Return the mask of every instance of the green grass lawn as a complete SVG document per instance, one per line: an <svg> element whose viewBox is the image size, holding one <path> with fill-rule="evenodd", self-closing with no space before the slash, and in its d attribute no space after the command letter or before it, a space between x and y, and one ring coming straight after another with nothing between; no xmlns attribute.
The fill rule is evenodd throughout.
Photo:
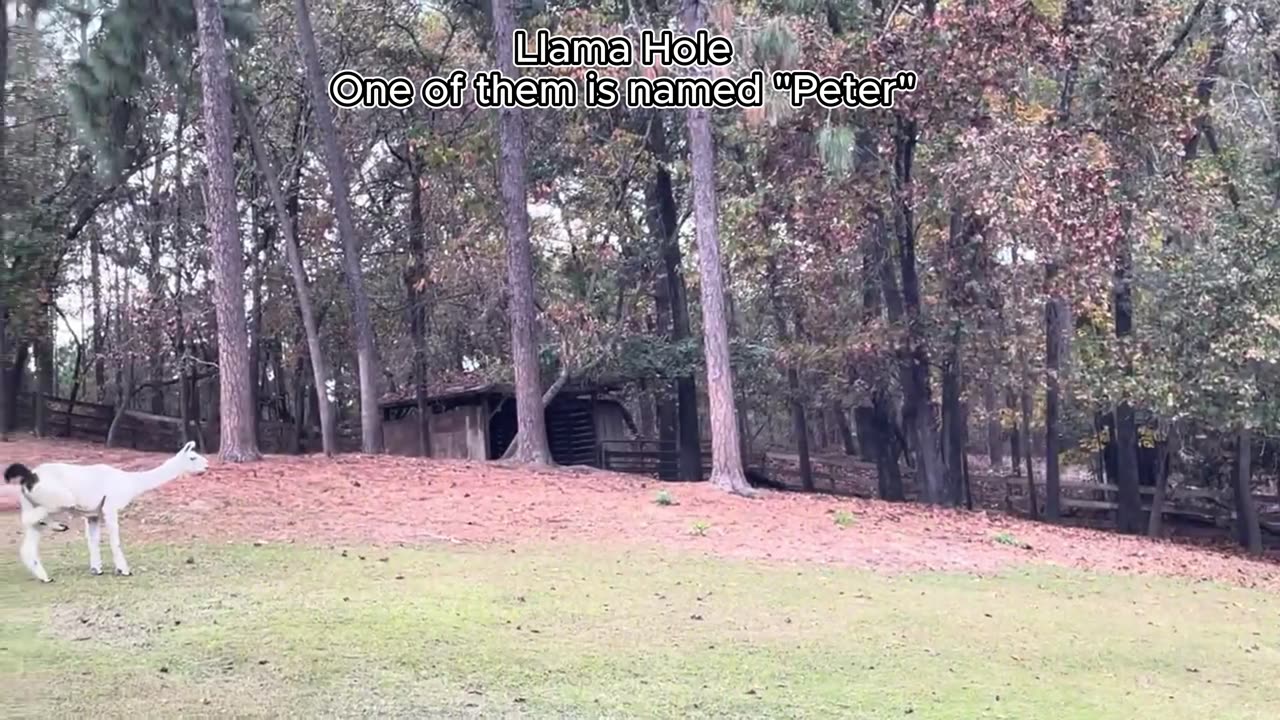
<svg viewBox="0 0 1280 720"><path fill-rule="evenodd" d="M82 537L73 532L44 548L54 584L30 582L10 542L0 546L0 717L182 718L217 717L634 717L1047 718L1268 718L1280 713L1280 598L1222 586L1033 569L993 578L932 574L891 577L821 566L771 565L595 547L439 548L421 550L309 549L287 546L129 546L134 578L88 575Z"/></svg>

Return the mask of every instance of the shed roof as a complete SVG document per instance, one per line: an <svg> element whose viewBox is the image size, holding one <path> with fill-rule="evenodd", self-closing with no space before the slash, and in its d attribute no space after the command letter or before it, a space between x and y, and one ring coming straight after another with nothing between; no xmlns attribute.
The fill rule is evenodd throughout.
<svg viewBox="0 0 1280 720"><path fill-rule="evenodd" d="M510 383L487 381L475 376L460 376L448 381L442 381L431 384L427 387L427 396L429 401L455 400L473 396L497 395L505 396L514 394L514 386ZM398 391L384 394L380 400L381 407L391 407L416 403L416 386L410 385L402 388ZM616 383L586 382L571 381L561 390L561 395L568 395L595 392L606 392L616 388Z"/></svg>

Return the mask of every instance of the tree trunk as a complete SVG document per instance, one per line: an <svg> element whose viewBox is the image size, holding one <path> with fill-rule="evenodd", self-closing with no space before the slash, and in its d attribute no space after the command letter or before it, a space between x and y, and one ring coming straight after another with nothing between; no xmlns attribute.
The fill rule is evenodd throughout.
<svg viewBox="0 0 1280 720"><path fill-rule="evenodd" d="M988 453L991 470L995 472L1003 463L1004 457L1003 448L1005 439L1000 420L1000 409L998 403L998 393L994 382L988 381L983 388L983 399L987 417L986 422L986 432Z"/></svg>
<svg viewBox="0 0 1280 720"><path fill-rule="evenodd" d="M121 421L136 391L133 385L131 376L127 381L127 385L124 389L122 396L116 406L114 415L108 429L104 444L109 448L117 446L117 439Z"/></svg>
<svg viewBox="0 0 1280 720"><path fill-rule="evenodd" d="M852 457L858 455L858 448L855 442L845 409L839 402L833 402L830 409L835 421L838 434L845 455Z"/></svg>
<svg viewBox="0 0 1280 720"><path fill-rule="evenodd" d="M253 431L251 400L248 383L247 331L245 318L244 257L238 234L235 188L230 76L221 10L219 0L196 0L199 40L206 162L208 169L207 223L211 236L215 308L218 333L220 404L220 459L230 462L256 461L261 457Z"/></svg>
<svg viewBox="0 0 1280 720"><path fill-rule="evenodd" d="M930 365L926 344L918 324L921 320L921 292L916 261L916 235L913 202L913 163L918 134L916 122L898 114L893 139L895 152L894 161L896 208L894 224L898 244L903 308L905 313L906 340L899 357L901 382L903 389L903 411L904 421L916 459L915 472L922 497L929 503L942 504L946 502L944 467L935 436L933 409L929 379Z"/></svg>
<svg viewBox="0 0 1280 720"><path fill-rule="evenodd" d="M901 450L896 439L890 404L887 396L882 393L876 393L871 408L860 408L856 411L867 416L862 422L868 429L868 442L874 450L877 469L879 499L892 502L900 502L906 499L898 460Z"/></svg>
<svg viewBox="0 0 1280 720"><path fill-rule="evenodd" d="M295 422L293 444L293 451L298 454L306 453L307 428L312 419L308 410L308 385L306 378L308 372L306 355L302 353L295 353L294 365L292 374L293 380L293 403ZM295 343L300 345L306 342L304 331L304 337L299 337L295 332Z"/></svg>
<svg viewBox="0 0 1280 720"><path fill-rule="evenodd" d="M9 312L2 298L0 298L0 442L8 441L8 432L13 414L16 409L10 401L10 372L8 360L9 347L8 338L8 318ZM5 262L0 257L0 263Z"/></svg>
<svg viewBox="0 0 1280 720"><path fill-rule="evenodd" d="M1033 520L1039 520L1039 508L1033 468L1033 457L1029 447L1030 443L1026 441L1027 451L1023 453L1026 469L1030 515ZM1031 416L1032 412L1032 400L1030 392L1024 389L1021 394L1022 438L1029 440L1032 436Z"/></svg>
<svg viewBox="0 0 1280 720"><path fill-rule="evenodd" d="M147 246L149 255L147 271L148 289L148 305L151 311L150 330L147 334L149 380L156 385L150 393L150 412L157 415L165 415L165 394L160 384L164 379L164 356L163 352L160 309L165 285L163 271L161 266L164 210L161 200L163 153L157 158L148 201L148 219ZM155 140L161 140L158 131Z"/></svg>
<svg viewBox="0 0 1280 720"><path fill-rule="evenodd" d="M104 338L109 334L109 316L105 313L101 299L102 291L101 266L101 233L95 229L90 233L89 249L91 270L92 326L92 340L91 349L94 367L94 383L97 402L101 403L106 400L106 374Z"/></svg>
<svg viewBox="0 0 1280 720"><path fill-rule="evenodd" d="M730 348L717 226L717 211L714 147L709 112L706 108L689 108L687 121L692 169L696 231L702 288L703 325L712 436L712 484L735 494L750 496L754 494L744 475L730 361ZM705 27L709 4L708 0L683 0L682 12L686 29L691 35Z"/></svg>
<svg viewBox="0 0 1280 720"><path fill-rule="evenodd" d="M792 366L787 372L789 392L791 396L791 409L793 430L799 459L799 469L803 489L807 491L814 491L814 484L806 415L802 397L798 371Z"/></svg>
<svg viewBox="0 0 1280 720"><path fill-rule="evenodd" d="M53 329L50 323L50 307L42 302L38 307L37 325L35 331L36 335L32 342L35 359L36 373L36 386L34 390L34 434L38 437L45 437L49 436L47 403L46 396L55 396L55 371Z"/></svg>
<svg viewBox="0 0 1280 720"><path fill-rule="evenodd" d="M657 436L661 453L658 471L660 479L670 480L679 478L677 409L673 392L673 383L660 378L654 391ZM667 339L671 339L671 309L665 272L660 271L655 279L654 289L656 332ZM668 459L667 451L672 451L676 453L675 457Z"/></svg>
<svg viewBox="0 0 1280 720"><path fill-rule="evenodd" d="M1156 539L1162 535L1163 511L1167 496L1169 474L1172 455L1176 452L1175 443L1177 442L1176 425L1168 433L1165 441L1161 449L1151 509L1148 519L1148 536Z"/></svg>
<svg viewBox="0 0 1280 720"><path fill-rule="evenodd" d="M797 450L799 461L799 470L802 487L806 492L814 491L814 485L806 415L801 392L799 373L795 365L789 365L786 370L793 437ZM771 256L767 261L767 278L769 298L773 313L775 326L779 341L784 346L790 342L791 335L788 329L783 301L779 288L780 283L777 259Z"/></svg>
<svg viewBox="0 0 1280 720"><path fill-rule="evenodd" d="M666 302L668 324L661 327L673 343L682 343L690 338L691 328L687 288L682 271L682 256L678 235L678 212L668 165L671 160L665 121L661 113L650 115L646 143L656 165L653 181L647 189L648 225L660 252L662 264L660 299ZM676 377L676 424L679 479L687 481L700 481L702 476L700 425L696 381L690 373Z"/></svg>
<svg viewBox="0 0 1280 720"><path fill-rule="evenodd" d="M538 406L543 413L567 383L571 376L568 366L562 366L558 376L540 397ZM516 437L511 442L501 457L504 461L511 459L519 452L520 442L520 431L518 428Z"/></svg>
<svg viewBox="0 0 1280 720"><path fill-rule="evenodd" d="M747 425L748 411L745 388L742 384L735 384L734 389L735 393L734 398L740 449L740 456L743 460L744 466L749 461L750 455L749 443L751 438ZM740 322L734 297L732 293L726 293L726 306L728 318L728 329L731 337L740 336ZM726 278L725 285L729 286L733 285L731 279Z"/></svg>
<svg viewBox="0 0 1280 720"><path fill-rule="evenodd" d="M430 428L431 409L428 402L428 364L426 340L427 309L426 304L427 263L425 236L425 220L422 186L422 160L418 151L407 141L404 151L409 174L409 200L408 237L411 260L404 274L407 289L409 329L413 350L413 380L417 410L416 423L419 455L426 458L432 455Z"/></svg>
<svg viewBox="0 0 1280 720"><path fill-rule="evenodd" d="M1055 277L1057 273L1057 268L1051 265L1046 268L1046 283L1049 296L1045 303L1046 370L1045 449L1046 471L1045 481L1046 503L1046 516L1051 521L1060 520L1060 497L1061 493L1059 459L1060 446L1059 437L1059 397L1060 344L1061 334L1059 300L1056 293Z"/></svg>
<svg viewBox="0 0 1280 720"><path fill-rule="evenodd" d="M76 353L74 361L72 377L72 385L68 397L68 406L63 436L70 438L72 431L72 421L76 403L81 389L81 373L84 354L84 345L77 338L76 345Z"/></svg>
<svg viewBox="0 0 1280 720"><path fill-rule="evenodd" d="M1257 507L1252 495L1251 476L1252 442L1252 432L1248 429L1243 429L1238 432L1234 491L1237 519L1238 540L1251 554L1260 555L1263 551L1263 547Z"/></svg>
<svg viewBox="0 0 1280 720"><path fill-rule="evenodd" d="M355 327L361 411L362 451L367 454L383 453L384 445L378 379L381 369L367 292L365 288L361 263L361 244L357 236L350 204L347 177L347 159L341 148L321 71L317 46L306 0L295 0L299 49L305 66L312 111L321 139L326 167L333 196L333 204L342 245L345 274L351 298L352 321ZM510 32L506 41L510 47Z"/></svg>
<svg viewBox="0 0 1280 720"><path fill-rule="evenodd" d="M252 303L248 327L249 339L249 379L252 413L251 421L256 435L259 431L262 412L263 356L262 340L263 308L263 287L266 263L265 258L266 234L257 210L258 190L256 176L251 176L249 184L249 222L252 252L248 270L252 285L250 292Z"/></svg>
<svg viewBox="0 0 1280 720"><path fill-rule="evenodd" d="M879 498L888 501L903 501L905 494L898 458L906 450L898 441L899 437L886 381L877 378L869 407L863 407L855 411L855 421L859 430L859 442L865 455L868 451L877 468ZM904 310L888 249L890 240L882 209L870 203L864 208L869 228L863 262L863 320L868 323L881 315L881 299L891 325L901 322ZM875 152L875 142L868 132L858 135L859 158L867 158ZM850 385L855 380L850 371Z"/></svg>
<svg viewBox="0 0 1280 720"><path fill-rule="evenodd" d="M21 341L15 349L15 357L8 373L7 397L3 399L11 410L8 417L8 425L4 427L4 432L13 432L16 428L17 415L16 411L23 388L25 377L25 371L29 358L29 344Z"/></svg>
<svg viewBox="0 0 1280 720"><path fill-rule="evenodd" d="M179 374L182 380L179 384L179 412L182 422L184 443L195 441L199 452L205 453L203 433L199 429L198 416L194 414L198 409L194 396L194 367L187 357L189 349L186 324L182 308L185 263L178 263L175 268L175 291L177 314L175 349ZM187 93L183 91L178 95L177 122L175 132L175 162L174 243L177 253L186 252L189 236L185 221L186 197L185 174L185 135L188 101ZM97 327L95 309L95 332Z"/></svg>
<svg viewBox="0 0 1280 720"><path fill-rule="evenodd" d="M7 180L6 146L8 125L7 118L8 40L9 32L7 11L0 14L0 281L6 286L10 284L8 279L9 265L6 238L7 229L4 222L11 205ZM8 332L9 318L9 299L7 295L7 287L0 287L0 441L7 441L16 408L10 400L12 390L9 373L6 367L9 351Z"/></svg>
<svg viewBox="0 0 1280 720"><path fill-rule="evenodd" d="M956 272L973 273L977 270L971 245L980 228L975 216L967 211L961 201L955 200L951 209L947 247L948 266L953 269L945 284L947 304L951 314L951 330L942 367L942 402L943 456L946 478L946 491L943 498L945 504L960 506L964 501L964 469L967 452L967 413L962 400L965 380L961 363L964 341L964 315L970 304L969 295L963 282L957 279Z"/></svg>
<svg viewBox="0 0 1280 720"><path fill-rule="evenodd" d="M948 361L943 374L943 404L944 456L946 467L947 489L946 504L958 506L964 503L964 485L968 418L965 404L961 400L961 372L957 355Z"/></svg>
<svg viewBox="0 0 1280 720"><path fill-rule="evenodd" d="M308 282L294 228L294 223L284 198L274 164L269 157L258 133L256 123L243 99L237 93L237 101L259 172L263 175L285 245L287 260L293 281L298 307L306 337L314 384L316 389L324 455L332 457L338 453L337 424L333 405L327 391L332 381L332 374L323 348Z"/></svg>
<svg viewBox="0 0 1280 720"><path fill-rule="evenodd" d="M544 410L540 400L541 382L537 348L533 266L527 207L525 126L522 111L515 107L499 109L499 171L502 199L502 210L506 239L512 343L512 363L514 368L518 443L514 455L518 462L549 465L553 462L547 440ZM513 57L513 32L516 27L512 0L497 0L491 4L497 65L505 77L514 79L519 76Z"/></svg>
<svg viewBox="0 0 1280 720"><path fill-rule="evenodd" d="M272 405L275 410L278 421L287 423L295 421L289 410L288 397L288 391L283 357L284 353L282 337L278 334L271 339L269 347L273 378L274 391L271 396L272 400Z"/></svg>
<svg viewBox="0 0 1280 720"><path fill-rule="evenodd" d="M942 430L943 458L945 466L946 483L943 504L958 505L963 501L963 468L964 448L960 439L962 432L960 413L960 404L959 356L954 335L942 367Z"/></svg>
<svg viewBox="0 0 1280 720"><path fill-rule="evenodd" d="M1118 506L1117 519L1120 533L1141 533L1141 500L1139 487L1136 424L1134 411L1127 401L1120 401L1115 412L1117 466ZM1132 331L1132 298L1131 279L1132 271L1131 224L1127 212L1116 262L1114 297L1114 320L1115 334L1123 344ZM1125 375L1132 375L1132 365L1126 362Z"/></svg>
<svg viewBox="0 0 1280 720"><path fill-rule="evenodd" d="M878 454L871 438L879 436L869 424L872 417L870 405L860 405L854 409L854 423L856 430L858 456L863 460L869 462L875 462Z"/></svg>
<svg viewBox="0 0 1280 720"><path fill-rule="evenodd" d="M640 436L647 438L653 438L656 434L655 394L651 391L648 381L642 378L638 382L639 387L638 408L638 413L640 420Z"/></svg>
<svg viewBox="0 0 1280 720"><path fill-rule="evenodd" d="M1019 424L1016 419L1018 414L1016 397L1011 387L1007 392L1006 407L1011 417L1015 419L1009 433L1010 455L1010 464L1014 477L1021 477L1021 470L1022 440L1019 430Z"/></svg>

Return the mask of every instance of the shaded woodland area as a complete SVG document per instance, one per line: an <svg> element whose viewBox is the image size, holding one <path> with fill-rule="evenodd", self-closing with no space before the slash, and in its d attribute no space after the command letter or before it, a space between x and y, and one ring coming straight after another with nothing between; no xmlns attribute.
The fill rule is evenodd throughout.
<svg viewBox="0 0 1280 720"><path fill-rule="evenodd" d="M1029 477L1027 513L1060 520L1066 468L1084 468L1114 487L1115 524L1123 533L1159 532L1160 506L1186 485L1225 496L1240 543L1260 553L1266 526L1254 496L1274 497L1280 346L1280 9L1265 0L997 0L561 3L351 1L340 3L129 0L7 3L0 43L0 435L28 423L38 436L69 432L76 402L154 416L193 440L213 422L224 461L255 462L270 431L272 451L383 453L384 397L417 397L418 452L430 455L431 389L470 379L513 383L517 430L503 457L551 463L544 409L568 383L604 380L619 388L641 436L678 449L678 474L705 480L748 496L747 459L768 449L796 455L801 487L812 490L817 455L855 455L873 465L877 497L950 506L973 505L973 461L981 455L996 474ZM328 76L341 69L419 80L457 68L513 73L510 32L518 26L568 34L638 34L643 27L713 28L737 43L736 74L756 68L919 75L918 87L888 110L792 109L782 95L753 110L336 110L324 95ZM62 401L24 403L32 392Z"/></svg>

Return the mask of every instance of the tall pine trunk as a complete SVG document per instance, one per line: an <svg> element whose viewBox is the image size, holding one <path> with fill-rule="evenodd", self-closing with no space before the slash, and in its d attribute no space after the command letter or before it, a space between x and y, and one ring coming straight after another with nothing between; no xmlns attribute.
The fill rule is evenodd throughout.
<svg viewBox="0 0 1280 720"><path fill-rule="evenodd" d="M1115 483L1118 487L1118 506L1117 517L1119 530L1124 533L1138 533L1142 531L1141 503L1138 473L1136 414L1127 400L1122 400L1115 409L1115 447L1117 455ZM1132 333L1132 252L1131 223L1126 221L1123 228L1119 251L1116 256L1114 295L1114 335L1123 343ZM1131 375L1133 371L1131 363L1126 363L1124 374Z"/></svg>
<svg viewBox="0 0 1280 720"><path fill-rule="evenodd" d="M921 291L916 260L916 230L913 203L913 169L918 133L916 121L900 115L896 119L894 136L895 232L898 242L898 257L902 281L901 288L906 327L906 340L899 357L901 382L903 389L903 417L910 443L916 458L915 469L918 487L922 497L931 504L946 503L945 472L934 429L934 413L930 384L930 364L927 348L919 324L923 321Z"/></svg>
<svg viewBox="0 0 1280 720"><path fill-rule="evenodd" d="M1236 508L1238 537L1240 543L1252 554L1261 554L1263 550L1258 510L1252 495L1251 476L1252 442L1252 432L1248 429L1241 429L1237 435L1234 494Z"/></svg>
<svg viewBox="0 0 1280 720"><path fill-rule="evenodd" d="M678 212L669 170L670 154L665 120L661 114L655 113L651 117L645 142L656 163L653 180L647 191L648 223L660 250L662 273L658 281L664 285L658 294L661 302L666 302L665 313L659 310L660 318L666 320L661 329L673 343L682 343L690 337L691 329L687 287L682 272L682 255L678 237ZM702 476L700 425L696 383L693 374L682 374L675 379L676 400L672 438L678 446L677 466L680 479L687 481L700 481Z"/></svg>
<svg viewBox="0 0 1280 720"><path fill-rule="evenodd" d="M165 285L161 259L163 252L163 234L164 208L161 201L162 175L165 153L157 158L148 201L148 230L147 234L148 262L148 305L151 311L151 322L155 324L160 319L159 311L162 306L162 296ZM164 383L164 355L161 341L162 335L158 327L153 327L153 332L148 333L147 342L148 349L149 379L153 385L150 391L150 412L157 415L164 415L166 410ZM156 140L160 140L158 131Z"/></svg>
<svg viewBox="0 0 1280 720"><path fill-rule="evenodd" d="M547 465L553 463L547 439L536 337L533 267L527 207L526 163L526 142L523 115L519 108L500 108L499 113L499 168L508 270L509 296L517 421L517 432L514 458L517 462ZM513 33L516 28L512 0L496 0L492 4L493 28L498 67L505 76L513 79L519 76L513 57Z"/></svg>
<svg viewBox="0 0 1280 720"><path fill-rule="evenodd" d="M1006 391L1006 409L1009 417L1013 422L1008 435L1010 448L1010 465L1013 476L1021 477L1021 458L1023 450L1023 444L1017 420L1018 413L1016 395L1010 386Z"/></svg>
<svg viewBox="0 0 1280 720"><path fill-rule="evenodd" d="M709 112L706 108L689 108L687 120L693 181L695 222L702 290L701 294L707 379L712 437L712 484L735 494L750 496L755 494L745 479L730 358L730 347L717 225L716 181L714 147ZM705 27L709 4L706 0L683 0L682 14L687 32L694 34Z"/></svg>
<svg viewBox="0 0 1280 720"><path fill-rule="evenodd" d="M1000 420L1001 416L996 385L994 381L988 380L983 388L983 401L986 414L986 433L988 454L990 467L993 472L998 470L1003 463L1004 457L1003 447L1005 440Z"/></svg>
<svg viewBox="0 0 1280 720"><path fill-rule="evenodd" d="M1045 305L1046 366L1045 449L1046 470L1045 474L1046 516L1050 521L1057 521L1061 516L1060 501L1061 494L1059 458L1060 447L1059 412L1060 394L1059 381L1061 336L1060 305L1056 287L1057 268L1050 264L1046 269L1046 281L1048 296Z"/></svg>
<svg viewBox="0 0 1280 720"><path fill-rule="evenodd" d="M178 393L179 413L182 422L184 442L195 441L199 452L205 452L203 435L199 432L197 420L193 415L194 406L192 399L194 380L194 365L187 360L188 346L187 332L183 309L184 263L177 263L174 270L177 317L175 339L175 358L180 379ZM175 190L174 213L174 249L180 255L185 252L189 238L185 222L186 196L185 176L185 144L184 139L187 122L188 97L185 91L180 91L177 98L177 121L175 131L175 165L174 178ZM97 321L97 289L95 286L95 343L99 339Z"/></svg>
<svg viewBox="0 0 1280 720"><path fill-rule="evenodd" d="M299 50L305 67L312 111L321 138L324 158L333 198L333 205L342 246L345 276L351 297L352 320L355 326L361 413L362 451L367 454L382 453L384 446L378 379L381 371L369 300L365 286L361 264L361 244L357 236L350 204L347 174L347 159L340 145L320 66L319 54L306 0L295 0L295 9ZM324 393L326 388L320 387L317 392Z"/></svg>
<svg viewBox="0 0 1280 720"><path fill-rule="evenodd" d="M836 429L844 454L851 457L858 455L858 450L845 408L839 401L832 401L830 411L836 423Z"/></svg>
<svg viewBox="0 0 1280 720"><path fill-rule="evenodd" d="M677 410L674 391L674 383L664 378L659 380L655 389L655 415L657 436L662 454L660 458L658 471L660 479L667 480L680 478L678 450L679 445ZM660 268L654 280L655 332L669 341L672 337L671 324L671 305L666 272ZM676 456L668 456L666 452L668 448L674 449Z"/></svg>
<svg viewBox="0 0 1280 720"><path fill-rule="evenodd" d="M313 379L317 393L323 452L327 457L338 454L337 425L333 406L327 391L333 377L321 342L319 327L313 305L309 286L291 216L284 198L276 170L262 142L255 122L242 98L237 97L239 108L259 171L263 176L285 246L287 260L293 281L298 308L305 332ZM304 414L299 406L297 423L301 423Z"/></svg>
<svg viewBox="0 0 1280 720"><path fill-rule="evenodd" d="M943 458L945 466L946 488L942 499L945 504L958 506L964 502L965 464L967 457L967 408L962 401L964 378L961 361L964 341L964 313L970 304L969 293L958 277L976 269L971 245L978 228L976 218L957 200L951 210L948 250L950 270L946 287L947 302L952 314L952 327L942 366L942 406Z"/></svg>
<svg viewBox="0 0 1280 720"><path fill-rule="evenodd" d="M1024 388L1020 396L1022 435L1024 449L1023 458L1025 462L1028 492L1030 515L1032 519L1039 519L1039 504L1036 487L1033 463L1033 454L1031 450L1032 426L1032 397L1030 391Z"/></svg>
<svg viewBox="0 0 1280 720"><path fill-rule="evenodd" d="M37 323L32 344L35 358L36 372L36 381L34 407L35 425L34 430L36 437L45 437L49 435L47 397L56 395L53 328L51 323L52 313L51 304L41 302L37 307ZM44 290L48 297L53 298L53 290L47 286Z"/></svg>
<svg viewBox="0 0 1280 720"><path fill-rule="evenodd" d="M10 193L7 181L7 116L8 42L9 34L8 11L0 14L0 441L8 440L7 434L16 409L10 401L12 390L10 376L6 364L10 350L8 339L10 314L7 289L12 286L8 277L9 269L7 231L4 220L9 211Z"/></svg>
<svg viewBox="0 0 1280 720"><path fill-rule="evenodd" d="M219 0L196 0L206 160L208 175L207 223L211 236L215 307L219 338L220 434L219 458L231 462L255 461L261 457L253 430L248 366L243 251L238 232L233 161L233 130L231 112L231 88L223 19Z"/></svg>
<svg viewBox="0 0 1280 720"><path fill-rule="evenodd" d="M0 296L0 441L7 441L10 424L15 409L10 401L10 373L8 359L9 350L8 335L8 327L9 311L3 298ZM0 271L7 269L2 266L5 261L0 256Z"/></svg>
<svg viewBox="0 0 1280 720"><path fill-rule="evenodd" d="M798 369L793 365L788 365L786 373L792 422L792 430L798 453L800 478L803 490L814 491L814 482L810 452L806 414L802 396ZM770 257L767 262L767 278L769 297L773 312L776 331L780 342L785 345L792 339L787 326L784 304L779 287L780 283L778 265L775 257Z"/></svg>
<svg viewBox="0 0 1280 720"><path fill-rule="evenodd" d="M248 270L251 284L250 295L253 304L249 314L249 361L251 405L253 409L252 422L257 433L262 415L263 355L262 331L264 294L263 289L266 264L266 233L257 209L259 190L256 177L251 177L249 184L249 210L250 244L252 248Z"/></svg>
<svg viewBox="0 0 1280 720"><path fill-rule="evenodd" d="M405 274L408 302L408 322L413 350L413 380L417 412L416 424L419 456L431 457L430 417L431 411L428 401L428 371L426 336L427 308L426 303L427 262L425 236L425 219L422 186L422 159L418 150L406 141L405 156L409 177L408 239L411 259Z"/></svg>

